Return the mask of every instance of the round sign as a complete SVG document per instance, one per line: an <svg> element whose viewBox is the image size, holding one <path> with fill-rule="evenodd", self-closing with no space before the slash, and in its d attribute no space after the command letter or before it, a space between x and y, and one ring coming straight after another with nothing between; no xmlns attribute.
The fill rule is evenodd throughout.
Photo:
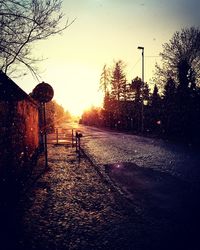
<svg viewBox="0 0 200 250"><path fill-rule="evenodd" d="M32 96L32 97L42 103L46 103L50 101L52 100L50 99L52 99L54 95L54 91L52 87L47 83L43 82L39 84L33 89Z"/></svg>

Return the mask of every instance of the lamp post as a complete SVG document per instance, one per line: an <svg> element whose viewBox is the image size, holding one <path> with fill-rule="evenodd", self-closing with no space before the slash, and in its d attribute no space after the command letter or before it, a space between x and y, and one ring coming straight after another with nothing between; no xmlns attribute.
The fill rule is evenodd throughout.
<svg viewBox="0 0 200 250"><path fill-rule="evenodd" d="M142 50L142 83L141 92L142 90L143 91L144 83L144 47L140 46L137 47L139 48L137 49ZM144 109L143 96L143 92L142 93L142 97L141 110L141 131L143 134L144 126Z"/></svg>

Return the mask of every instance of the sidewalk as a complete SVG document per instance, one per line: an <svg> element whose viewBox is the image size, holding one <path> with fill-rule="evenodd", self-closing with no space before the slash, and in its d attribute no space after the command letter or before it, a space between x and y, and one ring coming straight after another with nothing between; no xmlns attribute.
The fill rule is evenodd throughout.
<svg viewBox="0 0 200 250"><path fill-rule="evenodd" d="M128 249L134 241L131 237L125 236L130 239L124 243L124 227L131 213L135 217L134 209L127 217L127 211L124 207L125 200L121 203L122 197L117 198L116 193L112 191L110 186L104 182L95 169L87 159L83 158L80 162L76 156L75 149L67 146L55 146L51 145L49 148L49 164L50 170L45 173L35 184L21 203L21 207L23 207L24 213L18 245L18 249L60 249Z"/></svg>
<svg viewBox="0 0 200 250"><path fill-rule="evenodd" d="M184 249L182 244L178 246L172 242L176 236L174 229L168 222L167 218L159 218L159 214L156 219L146 215L142 210L138 210L136 206L118 193L103 177L86 157L79 162L74 149L67 145L48 145L49 164L50 170L44 173L34 184L28 191L21 201L19 206L20 222L17 229L17 241L12 250L18 249L21 250L42 250L46 249L50 250L95 249L120 249L147 250Z"/></svg>

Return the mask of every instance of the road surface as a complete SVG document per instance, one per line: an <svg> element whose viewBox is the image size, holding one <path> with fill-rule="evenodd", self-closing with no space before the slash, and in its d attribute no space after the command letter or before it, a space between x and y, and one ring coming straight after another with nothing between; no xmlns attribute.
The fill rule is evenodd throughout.
<svg viewBox="0 0 200 250"><path fill-rule="evenodd" d="M191 148L189 146L177 145L160 139L150 138L111 131L107 131L92 127L80 125L77 129L83 133L82 144L83 147L86 152L96 164L103 166L109 164L133 163L142 168L149 168L168 173L190 182L197 183L200 181L200 155L198 151Z"/></svg>

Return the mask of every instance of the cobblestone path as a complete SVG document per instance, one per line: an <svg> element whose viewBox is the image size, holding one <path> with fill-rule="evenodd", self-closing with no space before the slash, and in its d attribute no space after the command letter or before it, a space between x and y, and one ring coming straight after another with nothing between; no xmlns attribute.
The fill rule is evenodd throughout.
<svg viewBox="0 0 200 250"><path fill-rule="evenodd" d="M64 146L51 146L49 149L49 165L51 170L39 179L32 190L23 202L25 206L25 214L23 218L23 232L18 246L22 249L113 249L111 248L119 249L126 248L124 240L122 225L128 218L123 208L123 204L119 204L119 198L116 202L116 194L111 190L109 186L104 183L92 165L85 159L81 159L80 164L75 155L74 149ZM127 248L130 244L131 238L127 244Z"/></svg>
<svg viewBox="0 0 200 250"><path fill-rule="evenodd" d="M75 151L70 147L62 145L56 146L51 145L49 148L49 165L50 169L40 178L23 198L20 205L23 213L19 229L16 249L25 250L31 250L35 249L39 250L90 249L121 249L145 250L179 249L175 244L173 248L168 248L171 243L171 237L174 232L166 219L158 216L156 220L142 214L141 211L137 211L136 207L114 190L111 185L102 178L91 163L86 158L82 158L79 163Z"/></svg>

